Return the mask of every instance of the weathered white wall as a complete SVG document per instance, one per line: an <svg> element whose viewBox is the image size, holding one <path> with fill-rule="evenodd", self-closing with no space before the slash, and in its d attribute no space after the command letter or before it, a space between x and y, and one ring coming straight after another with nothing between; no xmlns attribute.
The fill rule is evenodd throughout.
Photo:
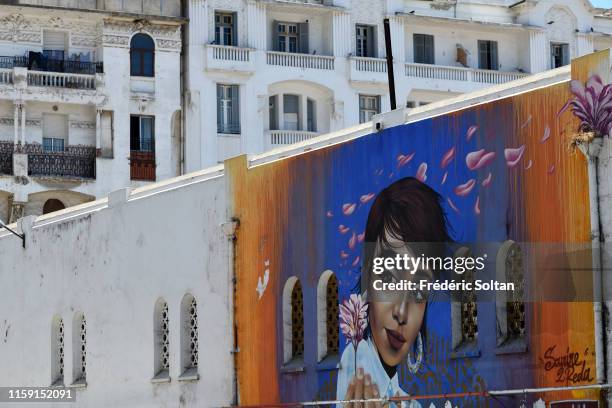
<svg viewBox="0 0 612 408"><path fill-rule="evenodd" d="M72 320L76 312L83 312L87 322L87 388L77 390L77 404L64 404L71 407L139 407L164 406L217 407L231 405L233 377L232 365L231 298L230 242L220 226L226 219L225 183L219 167L133 191L128 202L108 206L107 199L38 218L28 235L26 249L21 249L21 240L0 231L0 279L3 283L0 287L0 386L49 386L51 381L51 320L56 313L63 318L65 327L65 384L70 385L72 377ZM199 381L180 382L180 301L187 292L195 296L198 305L199 347ZM154 304L161 296L168 302L170 321L170 383L151 384L154 374Z"/></svg>

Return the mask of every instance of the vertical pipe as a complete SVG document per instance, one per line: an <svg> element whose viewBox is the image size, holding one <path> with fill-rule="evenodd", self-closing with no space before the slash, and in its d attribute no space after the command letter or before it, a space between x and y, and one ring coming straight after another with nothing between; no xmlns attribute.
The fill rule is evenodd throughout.
<svg viewBox="0 0 612 408"><path fill-rule="evenodd" d="M26 118L26 114L25 103L21 103L21 140L22 146L26 147L25 146L25 138Z"/></svg>
<svg viewBox="0 0 612 408"><path fill-rule="evenodd" d="M386 56L388 79L388 83L389 89L391 110L396 110L396 100L395 87L393 67L393 60L389 19L385 17L384 22L384 30L385 40Z"/></svg>

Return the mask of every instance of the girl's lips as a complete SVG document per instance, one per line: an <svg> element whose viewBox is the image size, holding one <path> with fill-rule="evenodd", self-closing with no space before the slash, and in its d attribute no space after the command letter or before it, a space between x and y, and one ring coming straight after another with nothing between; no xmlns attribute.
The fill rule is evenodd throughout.
<svg viewBox="0 0 612 408"><path fill-rule="evenodd" d="M403 346L406 341L402 334L396 331L388 329L385 329L389 343L394 350L398 350Z"/></svg>

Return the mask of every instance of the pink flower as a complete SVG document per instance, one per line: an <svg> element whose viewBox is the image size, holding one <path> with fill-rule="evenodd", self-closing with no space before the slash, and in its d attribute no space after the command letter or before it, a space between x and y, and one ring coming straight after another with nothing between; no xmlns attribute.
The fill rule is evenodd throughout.
<svg viewBox="0 0 612 408"><path fill-rule="evenodd" d="M593 75L588 80L585 85L575 79L570 82L570 89L574 97L570 103L573 113L581 122L578 129L585 132L593 131L602 136L608 135L612 129L612 86L609 84L604 85L601 77L597 75Z"/></svg>
<svg viewBox="0 0 612 408"><path fill-rule="evenodd" d="M479 150L471 152L466 155L466 164L469 170L477 170L492 163L495 158L496 154L495 152L488 152L484 149Z"/></svg>
<svg viewBox="0 0 612 408"><path fill-rule="evenodd" d="M351 342L356 351L359 342L363 339L364 332L367 326L367 312L368 306L362 299L361 295L355 294L351 294L349 299L345 299L339 307L340 311L339 317L340 319L340 328L347 339L347 343Z"/></svg>

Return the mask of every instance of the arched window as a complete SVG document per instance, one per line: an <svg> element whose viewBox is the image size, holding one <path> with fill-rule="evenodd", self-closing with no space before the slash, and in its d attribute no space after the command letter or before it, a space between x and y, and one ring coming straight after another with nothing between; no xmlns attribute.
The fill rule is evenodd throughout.
<svg viewBox="0 0 612 408"><path fill-rule="evenodd" d="M304 329L303 306L303 297L302 286L299 280L295 277L290 277L285 286L283 293L283 310L284 362L288 363L293 360L303 358L304 350Z"/></svg>
<svg viewBox="0 0 612 408"><path fill-rule="evenodd" d="M181 376L184 379L198 379L198 335L198 320L197 303L195 298L191 294L187 294L183 298L181 305L181 321L182 325L181 342L182 357L181 357L183 373Z"/></svg>
<svg viewBox="0 0 612 408"><path fill-rule="evenodd" d="M339 354L339 312L338 283L337 279L333 272L328 270L321 275L317 288L317 325L318 333L317 337L318 351L318 361L322 361L326 356Z"/></svg>
<svg viewBox="0 0 612 408"><path fill-rule="evenodd" d="M154 77L154 61L155 45L153 39L147 34L138 33L132 37L130 45L130 53L131 65L130 63L131 76L135 76Z"/></svg>
<svg viewBox="0 0 612 408"><path fill-rule="evenodd" d="M73 337L73 372L74 384L86 385L86 321L83 313L76 313L74 317L72 337Z"/></svg>
<svg viewBox="0 0 612 408"><path fill-rule="evenodd" d="M169 378L169 368L170 364L169 357L169 325L168 304L164 299L160 299L155 303L154 318L154 354L155 378L160 379L165 378Z"/></svg>
<svg viewBox="0 0 612 408"><path fill-rule="evenodd" d="M51 384L55 386L64 386L64 325L63 320L59 315L55 315L52 321L51 340Z"/></svg>
<svg viewBox="0 0 612 408"><path fill-rule="evenodd" d="M44 203L43 208L43 214L46 214L64 209L66 208L65 206L60 200L56 199L49 199Z"/></svg>
<svg viewBox="0 0 612 408"><path fill-rule="evenodd" d="M521 248L516 242L509 240L502 244L498 252L496 260L496 268L498 280L514 284L514 290L508 291L496 291L497 341L498 346L513 340L524 340L525 328L524 278L524 273L523 256Z"/></svg>
<svg viewBox="0 0 612 408"><path fill-rule="evenodd" d="M464 290L453 294L453 299L451 305L452 341L452 346L454 350L460 347L477 343L478 334L477 303L476 291L474 290L475 272L473 268L467 268L462 275L462 281L472 283L471 290ZM455 258L464 258L471 257L471 250L465 246L457 250L455 254Z"/></svg>

